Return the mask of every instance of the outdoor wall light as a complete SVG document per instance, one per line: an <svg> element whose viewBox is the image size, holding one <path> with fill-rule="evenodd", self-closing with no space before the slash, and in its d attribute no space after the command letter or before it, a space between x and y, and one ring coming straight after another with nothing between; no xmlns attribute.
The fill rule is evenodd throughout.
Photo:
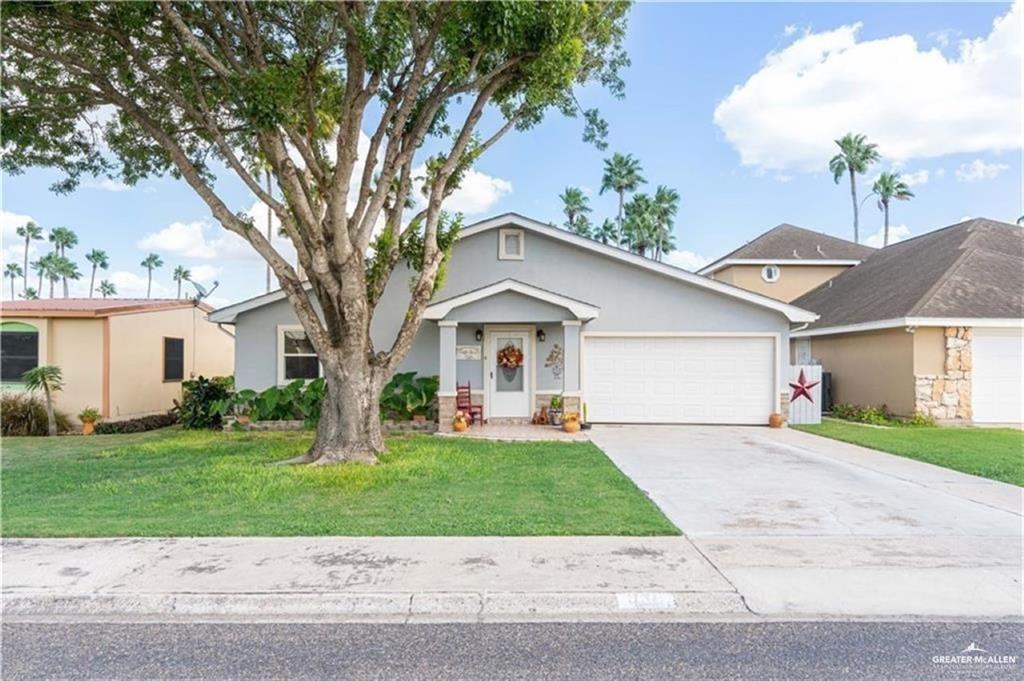
<svg viewBox="0 0 1024 681"><path fill-rule="evenodd" d="M538 342L543 343L546 339L546 335L543 329L538 329L536 333L536 337Z"/></svg>
<svg viewBox="0 0 1024 681"><path fill-rule="evenodd" d="M479 342L482 341L483 337L483 331L480 329L476 329L475 334L475 340Z"/></svg>

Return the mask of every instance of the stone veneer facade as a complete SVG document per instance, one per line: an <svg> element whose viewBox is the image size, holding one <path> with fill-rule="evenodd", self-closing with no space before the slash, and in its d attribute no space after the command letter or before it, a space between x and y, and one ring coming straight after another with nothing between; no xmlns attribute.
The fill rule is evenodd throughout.
<svg viewBox="0 0 1024 681"><path fill-rule="evenodd" d="M945 346L944 374L938 375L915 375L915 411L927 414L938 420L972 421L971 391L972 357L971 351L972 329L968 327L947 327L944 334Z"/></svg>

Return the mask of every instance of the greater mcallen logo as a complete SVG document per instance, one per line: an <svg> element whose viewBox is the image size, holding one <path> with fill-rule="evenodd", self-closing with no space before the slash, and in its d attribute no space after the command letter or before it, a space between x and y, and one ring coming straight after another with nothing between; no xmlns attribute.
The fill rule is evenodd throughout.
<svg viewBox="0 0 1024 681"><path fill-rule="evenodd" d="M993 654L981 647L976 642L972 642L957 655L936 655L932 657L932 662L936 664L957 665L1012 665L1018 663L1018 655L1001 655Z"/></svg>

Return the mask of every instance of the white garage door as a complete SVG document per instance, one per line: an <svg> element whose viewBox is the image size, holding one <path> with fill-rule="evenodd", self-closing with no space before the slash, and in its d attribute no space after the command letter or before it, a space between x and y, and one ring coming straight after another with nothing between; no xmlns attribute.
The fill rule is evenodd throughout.
<svg viewBox="0 0 1024 681"><path fill-rule="evenodd" d="M766 337L595 337L585 337L583 357L583 388L588 420L595 422L630 423L687 423L766 424L774 406L774 372L775 360L774 339Z"/></svg>
<svg viewBox="0 0 1024 681"><path fill-rule="evenodd" d="M983 329L975 327L973 332L972 349L972 405L974 421L982 423L1019 423L1024 421L1024 357L1024 332L1020 329Z"/></svg>

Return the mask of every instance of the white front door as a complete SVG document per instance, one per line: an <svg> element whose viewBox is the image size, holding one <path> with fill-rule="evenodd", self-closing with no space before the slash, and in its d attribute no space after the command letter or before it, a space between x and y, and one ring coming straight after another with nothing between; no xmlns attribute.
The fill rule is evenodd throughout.
<svg viewBox="0 0 1024 681"><path fill-rule="evenodd" d="M508 331L494 330L488 332L487 355L485 359L485 368L488 383L487 418L515 418L531 416L530 404L532 371L531 342L531 332L524 330L512 330ZM519 366L511 366L519 356Z"/></svg>

